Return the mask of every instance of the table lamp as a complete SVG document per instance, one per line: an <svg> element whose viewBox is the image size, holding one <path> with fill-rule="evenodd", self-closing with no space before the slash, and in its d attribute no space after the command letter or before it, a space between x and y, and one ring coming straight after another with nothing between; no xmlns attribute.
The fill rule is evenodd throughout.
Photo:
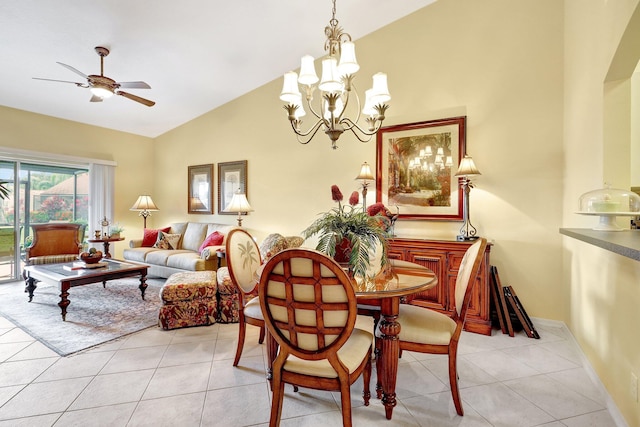
<svg viewBox="0 0 640 427"><path fill-rule="evenodd" d="M229 212L238 213L238 219L237 217L238 226L241 227L242 225L242 220L241 215L255 210L250 206L245 194L238 189L232 198L230 202L224 210L224 212Z"/></svg>
<svg viewBox="0 0 640 427"><path fill-rule="evenodd" d="M144 227L146 230L146 225L147 217L151 215L150 211L157 211L159 210L149 195L140 195L134 204L130 209L132 211L140 211L139 216L142 216L144 220Z"/></svg>
<svg viewBox="0 0 640 427"><path fill-rule="evenodd" d="M462 177L461 186L463 193L463 215L464 221L460 231L460 235L456 236L458 241L466 241L475 240L479 237L476 236L477 230L470 222L469 215L469 197L470 189L474 187L469 177L479 175L481 174L475 165L471 156L465 155L460 164L455 176Z"/></svg>
<svg viewBox="0 0 640 427"><path fill-rule="evenodd" d="M372 173L371 169L368 163L364 162L361 167L360 174L354 179L358 180L362 180L362 184L363 210L366 211L366 197L370 181L376 180Z"/></svg>

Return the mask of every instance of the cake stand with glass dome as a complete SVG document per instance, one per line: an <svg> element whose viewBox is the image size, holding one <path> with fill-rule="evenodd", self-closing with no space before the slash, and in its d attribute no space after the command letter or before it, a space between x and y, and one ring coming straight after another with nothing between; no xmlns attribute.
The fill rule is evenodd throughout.
<svg viewBox="0 0 640 427"><path fill-rule="evenodd" d="M621 216L640 217L640 196L629 190L616 189L608 187L607 188L590 191L582 195L579 201L580 209L577 213L583 215L599 216L599 222L597 226L593 227L593 230L606 231L622 231L631 227L621 227L617 222L617 217Z"/></svg>

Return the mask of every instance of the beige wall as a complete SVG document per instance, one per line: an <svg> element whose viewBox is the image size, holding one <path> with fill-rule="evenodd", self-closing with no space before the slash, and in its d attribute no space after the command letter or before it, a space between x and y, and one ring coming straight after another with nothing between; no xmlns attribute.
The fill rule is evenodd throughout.
<svg viewBox="0 0 640 427"><path fill-rule="evenodd" d="M128 211L140 192L149 192L153 190L154 165L152 156L153 150L153 141L148 138L77 123L0 106L0 146L32 151L62 155L114 161L117 163L115 182L115 201L114 210L115 220L125 227L124 235L129 237L142 234L142 219L138 218L135 212ZM121 254L124 243L118 243L112 246L114 256Z"/></svg>
<svg viewBox="0 0 640 427"><path fill-rule="evenodd" d="M639 1L597 1L565 0L565 128L564 149L566 154L563 225L568 227L593 226L594 218L582 218L575 214L577 200L582 193L600 187L605 180L613 180L615 184L626 188L629 183L629 162L628 149L620 142L629 136L629 83L623 79L604 84L624 30ZM640 341L638 337L640 294L638 286L640 275L640 263L575 240L564 237L563 242L563 299L565 303L565 320L606 388L630 426L640 426L640 405L631 398L629 389L631 372L640 375Z"/></svg>

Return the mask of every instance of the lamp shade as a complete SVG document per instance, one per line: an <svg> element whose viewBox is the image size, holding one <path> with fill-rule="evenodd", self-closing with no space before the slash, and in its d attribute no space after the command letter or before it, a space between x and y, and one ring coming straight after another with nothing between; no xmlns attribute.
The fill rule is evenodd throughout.
<svg viewBox="0 0 640 427"><path fill-rule="evenodd" d="M356 73L360 68L357 62L355 52L355 46L353 42L342 42L341 45L341 50L340 61L338 66L338 70L341 75L348 75Z"/></svg>
<svg viewBox="0 0 640 427"><path fill-rule="evenodd" d="M477 168L473 160L470 156L466 155L461 161L458 170L454 176L462 176L481 175L480 171Z"/></svg>
<svg viewBox="0 0 640 427"><path fill-rule="evenodd" d="M305 85L312 85L318 82L318 77L315 70L314 62L314 58L309 55L304 55L301 60L300 74L298 78L298 82Z"/></svg>
<svg viewBox="0 0 640 427"><path fill-rule="evenodd" d="M288 103L296 105L301 105L301 94L298 88L297 81L297 73L291 71L284 74L283 88L280 95L280 99Z"/></svg>
<svg viewBox="0 0 640 427"><path fill-rule="evenodd" d="M244 193L242 193L238 190L233 196L230 202L224 210L224 212L230 212L239 213L250 212L255 211L250 205Z"/></svg>
<svg viewBox="0 0 640 427"><path fill-rule="evenodd" d="M140 195L134 204L129 210L136 211L157 211L159 210L149 195Z"/></svg>
<svg viewBox="0 0 640 427"><path fill-rule="evenodd" d="M328 57L322 61L322 76L321 80L319 84L319 89L325 92L339 92L343 90L343 85L338 71L337 62L336 58Z"/></svg>
<svg viewBox="0 0 640 427"><path fill-rule="evenodd" d="M359 180L374 180L375 178L372 173L370 165L366 162L364 162L361 167L361 169L359 175L354 179Z"/></svg>

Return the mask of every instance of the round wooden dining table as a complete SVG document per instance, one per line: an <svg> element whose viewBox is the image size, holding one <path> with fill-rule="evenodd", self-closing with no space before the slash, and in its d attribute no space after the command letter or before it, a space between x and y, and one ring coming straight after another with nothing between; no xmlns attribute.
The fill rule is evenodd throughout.
<svg viewBox="0 0 640 427"><path fill-rule="evenodd" d="M421 265L401 260L389 260L387 267L375 277L365 280L353 280L355 291L359 306L364 312L375 313L378 309L380 317L378 326L380 342L376 346L376 353L378 372L378 381L377 390L385 409L385 413L387 420L392 418L393 409L396 405L396 384L399 355L399 345L398 338L401 328L398 318L400 302L403 297L430 289L436 286L438 282L436 275L433 271Z"/></svg>

